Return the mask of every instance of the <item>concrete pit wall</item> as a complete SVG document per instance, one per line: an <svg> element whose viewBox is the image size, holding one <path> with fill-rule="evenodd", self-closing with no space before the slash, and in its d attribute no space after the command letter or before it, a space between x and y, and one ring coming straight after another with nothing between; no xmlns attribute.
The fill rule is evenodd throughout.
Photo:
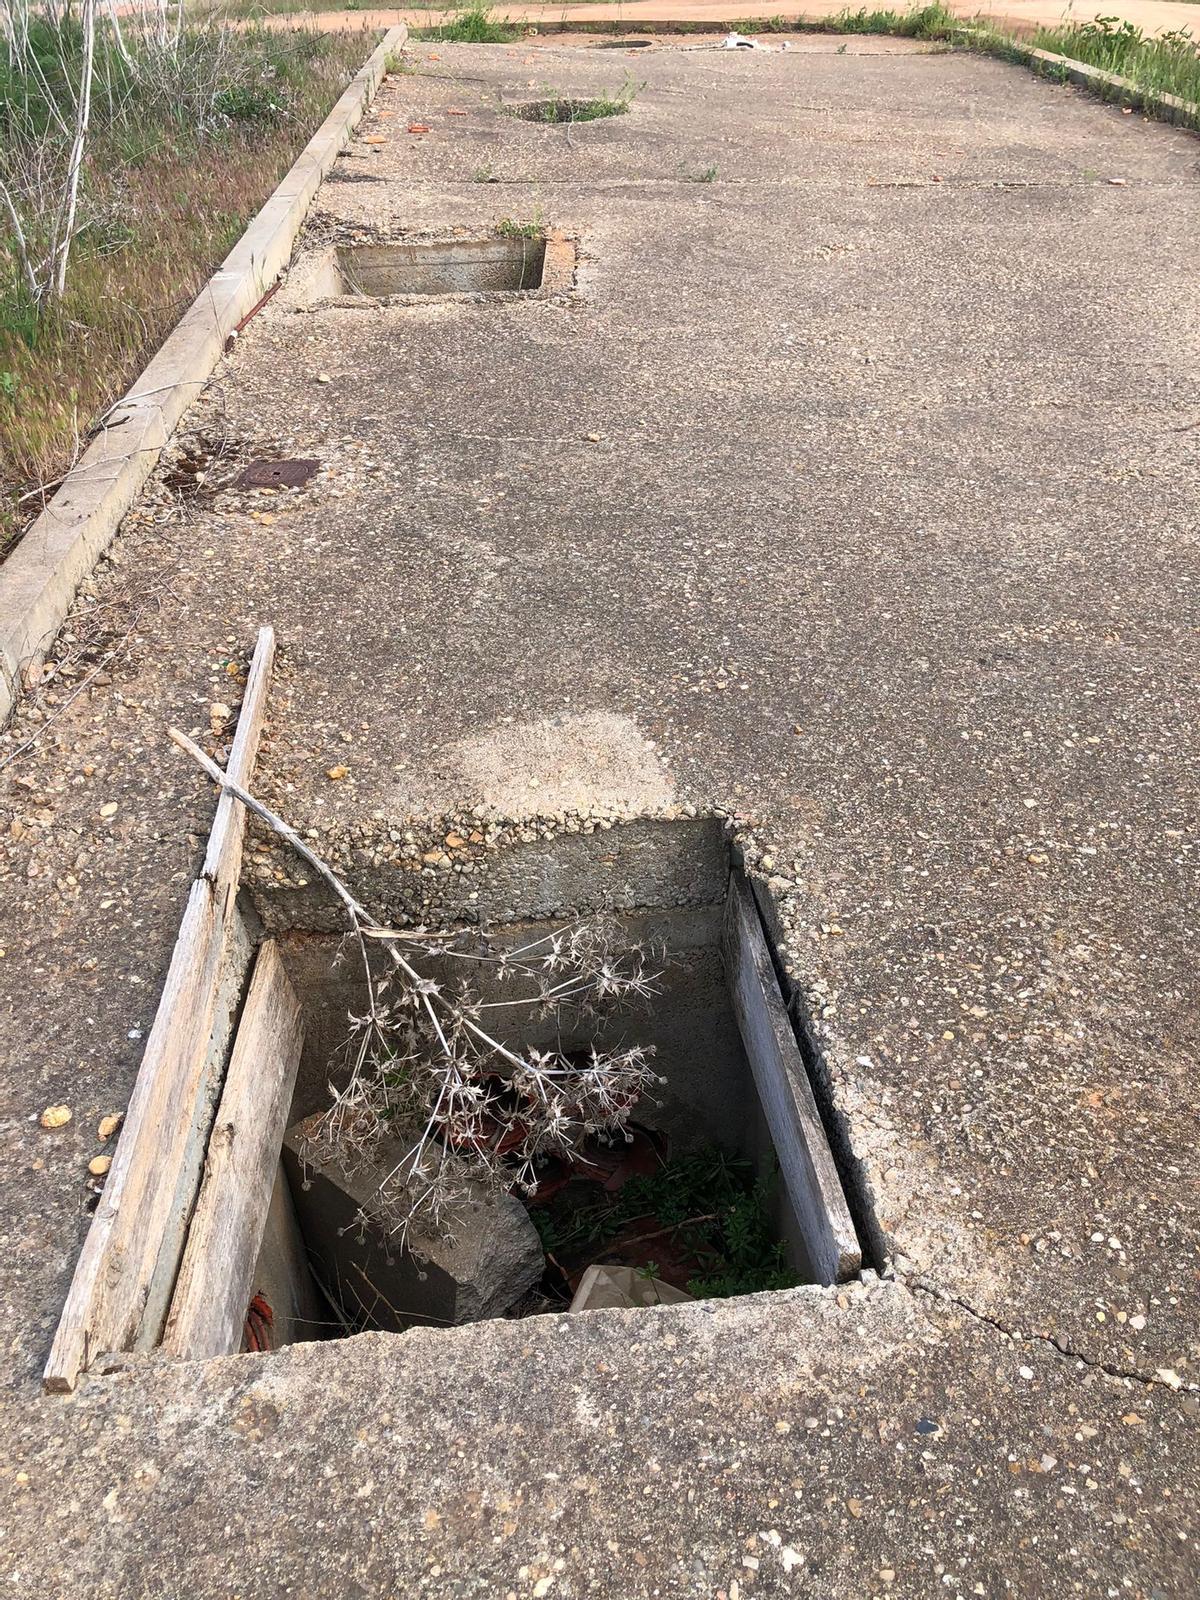
<svg viewBox="0 0 1200 1600"><path fill-rule="evenodd" d="M491 1026L504 1043L517 1050L560 1044L565 1049L640 1044L654 1048L656 1071L667 1081L639 1105L634 1120L666 1135L672 1155L710 1143L753 1162L762 1174L777 1167L771 1120L755 1082L731 992L722 941L730 879L729 851L719 824L705 819L680 823L640 823L602 833L535 840L498 855L490 876L469 878L473 918L490 921L489 945L514 949L590 915L610 914L626 939L652 954L658 991L605 1018L542 1018L520 1006L491 1013ZM359 950L341 934L282 924L284 908L328 927L328 908L310 892L270 896L257 907L279 940L283 961L303 1011L305 1040L288 1127L328 1106L330 1084L342 1081L348 1016L365 1010L366 990ZM787 1164L777 1191L777 1226L794 1272L810 1281L829 1281L858 1269L845 1250L831 1258L808 1192L794 1205ZM413 883L407 873L383 868L370 901L400 911ZM509 999L524 991L520 978L503 983L489 967L472 962L471 974L484 999ZM438 981L452 981L462 965L446 957L422 965ZM461 898L465 884L438 882L448 899ZM294 1193L302 1226L312 1207ZM284 1162L295 1187L300 1170L294 1157ZM788 1090L811 1098L806 1080Z"/></svg>

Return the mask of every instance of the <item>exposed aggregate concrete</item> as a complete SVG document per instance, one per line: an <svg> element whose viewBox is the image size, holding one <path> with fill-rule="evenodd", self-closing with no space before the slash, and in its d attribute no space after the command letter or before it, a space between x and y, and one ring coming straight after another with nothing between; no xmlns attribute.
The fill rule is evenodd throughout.
<svg viewBox="0 0 1200 1600"><path fill-rule="evenodd" d="M326 184L311 237L488 227L539 215L579 237L577 290L570 303L299 311L277 296L216 376L180 449L228 436L239 454L315 456L322 470L303 490L254 494L211 483L180 502L162 470L84 598L88 627L139 619L120 655L65 707L95 652L51 676L0 752L56 719L12 766L0 976L8 991L6 1294L14 1390L7 1423L17 1592L65 1573L97 1594L815 1594L1194 1593L1196 1570L1195 822L1197 288L1189 261L1200 211L1196 141L991 63L954 56L750 58L655 51L629 115L569 130L531 126L495 109L546 87L596 94L618 71L599 51L426 48L389 85L341 166L385 181ZM665 1312L629 1331L615 1316L356 1342L162 1373L138 1365L65 1403L35 1398L35 1382L83 1230L98 1118L124 1106L212 802L162 732L173 721L224 750L254 625L275 622L283 647L261 766L265 793L352 880L414 918L470 901L523 849L719 815L771 889L787 962L896 1278L864 1288ZM304 873L256 830L248 875L267 906L305 896ZM61 1101L75 1116L51 1133L36 1118Z"/></svg>

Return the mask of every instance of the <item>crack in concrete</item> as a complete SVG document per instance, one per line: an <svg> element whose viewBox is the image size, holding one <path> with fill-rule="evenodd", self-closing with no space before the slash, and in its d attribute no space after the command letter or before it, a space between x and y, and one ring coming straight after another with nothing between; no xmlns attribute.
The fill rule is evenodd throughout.
<svg viewBox="0 0 1200 1600"><path fill-rule="evenodd" d="M1113 186L1111 179L1012 179L953 175L939 178L862 179L856 182L795 178L772 184L772 189L810 189L846 193L866 191L939 189L969 191L1101 191ZM689 189L702 187L713 201L740 189L759 193L764 186L756 179L732 176L709 181L686 175L665 174L643 178L626 177L585 181L563 177L491 176L485 179L451 178L447 183L447 188L528 188L538 183L550 183L559 189L582 190L598 194L624 190ZM1154 180L1137 178L1130 185L1141 190L1196 192L1200 183L1182 180Z"/></svg>
<svg viewBox="0 0 1200 1600"><path fill-rule="evenodd" d="M1192 1393L1200 1391L1200 1385L1178 1381L1172 1382L1156 1373L1148 1373L1135 1368L1126 1368L1085 1354L1064 1342L1060 1337L1010 1328L997 1318L972 1306L968 1301L924 1277L908 1277L898 1273L895 1280L911 1294L924 1294L943 1303L952 1305L995 1330L1011 1342L1047 1344L1059 1357L1076 1361L1085 1366L1120 1381L1135 1382L1152 1389L1163 1389L1173 1393Z"/></svg>

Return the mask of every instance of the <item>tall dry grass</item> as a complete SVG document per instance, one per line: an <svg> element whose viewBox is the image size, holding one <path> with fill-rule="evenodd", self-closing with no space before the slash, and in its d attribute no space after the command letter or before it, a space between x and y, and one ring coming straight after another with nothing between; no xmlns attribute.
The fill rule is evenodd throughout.
<svg viewBox="0 0 1200 1600"><path fill-rule="evenodd" d="M15 219L0 205L0 549L9 546L40 506L40 487L52 483L68 468L99 415L119 397L235 241L364 59L370 42L362 36L235 29L213 22L181 27L173 50L134 32L126 18L119 39L110 19L97 21L88 137L79 170L79 192L63 292L31 285L17 232L24 236L27 257L43 267L69 158L85 39L79 13L32 16L26 61L0 50L0 182L14 201Z"/></svg>

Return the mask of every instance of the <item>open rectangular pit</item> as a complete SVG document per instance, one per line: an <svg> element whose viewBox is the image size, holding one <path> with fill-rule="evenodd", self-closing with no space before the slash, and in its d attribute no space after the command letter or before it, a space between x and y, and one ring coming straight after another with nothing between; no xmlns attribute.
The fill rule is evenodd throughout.
<svg viewBox="0 0 1200 1600"><path fill-rule="evenodd" d="M240 888L232 876L215 899L208 878L195 883L148 1050L187 1047L194 1089L186 1097L130 1106L138 1136L123 1148L128 1169L154 1177L170 1129L179 1156L149 1224L145 1284L100 1345L90 1339L73 1284L46 1374L47 1387L68 1388L93 1351L148 1350L194 1359L358 1332L741 1295L855 1277L864 1259L750 884L731 860L724 824L713 818L604 822L566 817L556 826L450 819L383 835L354 870L362 938L346 935L346 893L314 857L285 870L251 852ZM130 1178L98 1207L76 1280L98 1283L101 1309L126 1282L122 1257L100 1271ZM228 928L203 967L190 957L219 914ZM210 850L221 860L221 817Z"/></svg>
<svg viewBox="0 0 1200 1600"><path fill-rule="evenodd" d="M418 306L432 301L502 303L567 294L573 287L576 262L575 241L556 231L542 229L538 224L508 221L487 234L441 238L414 238L326 245L303 253L290 274L284 302L299 307Z"/></svg>
<svg viewBox="0 0 1200 1600"><path fill-rule="evenodd" d="M380 298L396 296L491 293L534 290L541 287L547 246L544 237L492 237L482 239L339 246L336 256L344 293Z"/></svg>
<svg viewBox="0 0 1200 1600"><path fill-rule="evenodd" d="M374 1222L365 1222L374 1188L402 1146L387 1142L343 1161L313 1156L312 1128L348 1078L347 1017L362 1015L369 1002L365 974L342 934L305 926L304 894L287 907L273 894L259 902L303 1029L265 1228L250 1287L272 1316L250 1339L275 1345L369 1328L391 1330L616 1304L650 1304L845 1279L860 1270L861 1255L748 884L730 865L716 826L658 824L613 849L613 833L521 847L494 873L494 893L518 914L483 935L477 927L462 928L458 944L472 962L471 988L498 1043L521 1059L535 1051L570 1059L639 1046L651 1052L656 1082L629 1112L627 1135L582 1138L570 1156L541 1159L534 1193L468 1195L454 1219L452 1244L417 1229L400 1247ZM493 963L498 954L537 948L606 916L613 950L650 952L655 992L633 995L604 1016L524 1005ZM443 953L421 960L421 976L447 992L457 979L456 956ZM667 904L630 906L648 894L640 875L667 886ZM558 914L531 918L519 912L550 901ZM564 916L563 895L580 906L577 916Z"/></svg>

